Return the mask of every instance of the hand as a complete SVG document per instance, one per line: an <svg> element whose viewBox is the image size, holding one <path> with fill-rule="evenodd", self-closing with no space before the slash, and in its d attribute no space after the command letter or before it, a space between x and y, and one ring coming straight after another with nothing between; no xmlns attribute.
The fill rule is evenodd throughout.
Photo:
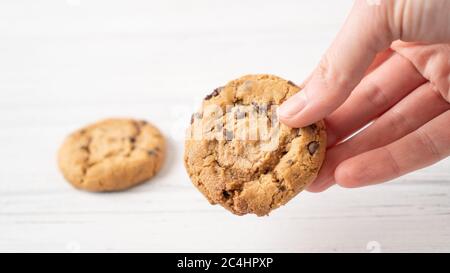
<svg viewBox="0 0 450 273"><path fill-rule="evenodd" d="M357 0L344 26L314 72L306 82L303 90L292 97L281 106L278 113L282 122L292 127L302 127L324 118L327 125L328 137L328 147L327 156L317 179L307 190L315 192L323 191L335 183L345 187L358 187L383 182L432 164L450 155L450 43L450 1L446 0ZM368 124L368 126L355 135L346 140L350 136Z"/></svg>

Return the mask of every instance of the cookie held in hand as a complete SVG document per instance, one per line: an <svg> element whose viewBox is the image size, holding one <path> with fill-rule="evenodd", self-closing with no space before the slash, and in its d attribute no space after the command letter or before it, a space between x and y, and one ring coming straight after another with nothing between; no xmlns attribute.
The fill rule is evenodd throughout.
<svg viewBox="0 0 450 273"><path fill-rule="evenodd" d="M96 123L77 131L69 136L61 147L58 156L59 167L66 179L77 188L94 192L104 192L124 190L147 180L155 175L160 169L165 157L165 140L160 131L149 123L130 119L108 119Z"/></svg>
<svg viewBox="0 0 450 273"><path fill-rule="evenodd" d="M290 128L279 122L276 113L277 106L301 89L291 82L272 75L248 75L232 81L225 86L215 89L210 95L206 96L200 110L192 115L191 124L187 133L184 160L187 171L193 183L212 204L219 204L235 214L240 215L251 213L262 216L285 204L311 183L316 177L324 159L326 146L326 134L324 122L320 121L305 128Z"/></svg>

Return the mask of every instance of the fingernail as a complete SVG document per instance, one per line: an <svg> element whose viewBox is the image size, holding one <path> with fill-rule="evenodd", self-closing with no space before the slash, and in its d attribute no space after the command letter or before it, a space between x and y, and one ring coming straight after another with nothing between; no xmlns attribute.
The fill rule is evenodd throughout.
<svg viewBox="0 0 450 273"><path fill-rule="evenodd" d="M302 90L291 97L281 105L278 109L278 116L286 118L290 118L294 116L298 113L306 106L307 100L306 95L304 90Z"/></svg>

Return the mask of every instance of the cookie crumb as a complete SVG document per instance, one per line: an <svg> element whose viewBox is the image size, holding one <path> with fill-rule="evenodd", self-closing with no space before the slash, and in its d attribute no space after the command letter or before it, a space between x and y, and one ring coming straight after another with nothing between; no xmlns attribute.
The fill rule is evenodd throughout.
<svg viewBox="0 0 450 273"><path fill-rule="evenodd" d="M223 88L224 87L221 87L214 89L213 92L205 97L205 100L210 100L210 99L219 95Z"/></svg>

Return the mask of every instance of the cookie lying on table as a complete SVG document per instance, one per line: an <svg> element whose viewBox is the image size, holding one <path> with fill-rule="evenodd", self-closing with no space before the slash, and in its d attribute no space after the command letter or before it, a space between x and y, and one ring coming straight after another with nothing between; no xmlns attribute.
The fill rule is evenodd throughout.
<svg viewBox="0 0 450 273"><path fill-rule="evenodd" d="M251 213L262 216L286 203L311 183L316 177L324 159L326 146L326 134L324 122L322 121L300 129L290 128L277 121L276 108L289 97L300 91L300 88L291 82L272 75L248 75L232 81L225 86L216 89L205 98L200 111L193 114L185 143L185 166L193 183L212 204L219 204L237 215Z"/></svg>
<svg viewBox="0 0 450 273"><path fill-rule="evenodd" d="M77 131L69 136L59 150L58 160L59 166L65 178L76 188L96 192L124 190L147 180L155 175L161 167L165 156L165 139L157 128L145 121L138 121L130 119L108 119L96 123Z"/></svg>

